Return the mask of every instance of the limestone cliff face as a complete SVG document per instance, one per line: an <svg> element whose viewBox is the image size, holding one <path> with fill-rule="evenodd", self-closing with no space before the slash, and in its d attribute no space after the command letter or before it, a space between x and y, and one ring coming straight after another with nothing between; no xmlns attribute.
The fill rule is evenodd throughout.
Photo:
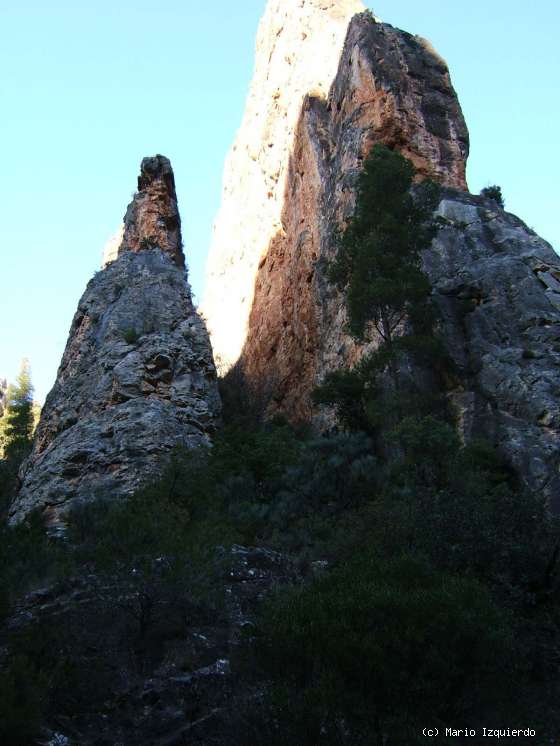
<svg viewBox="0 0 560 746"><path fill-rule="evenodd" d="M441 311L446 344L457 366L461 383L450 393L461 419L461 426L466 436L483 434L492 439L531 488L546 495L556 512L560 511L560 258L548 243L540 238L519 219L498 208L493 201L448 191L437 209L445 224L424 258L424 266L434 286L434 298Z"/></svg>
<svg viewBox="0 0 560 746"><path fill-rule="evenodd" d="M342 50L330 49L339 64L327 97L312 93L303 99L282 168L285 175L282 192L273 192L279 221L262 224L268 214L260 212L258 199L241 180L225 189L224 200L218 219L208 281L211 286L204 305L217 354L230 364L237 361L252 381L267 381L274 391L271 408L282 410L293 420L313 418L322 427L333 423L328 412L313 411L309 393L328 371L354 364L364 353L345 332L344 299L326 280L322 265L335 254L335 235L354 208L356 178L365 155L376 141L394 147L413 161L421 177L436 178L446 190L439 211L447 222L424 261L434 288L434 297L442 312L444 336L460 373L449 394L456 403L464 433L490 436L533 490L541 490L560 508L559 359L559 319L560 261L554 251L519 220L485 200L466 194L465 164L468 153L468 134L446 66L426 41L378 22L365 12L351 18ZM226 237L227 217L235 204L239 210L239 226ZM227 316L236 327L228 342L216 330ZM267 172L263 172L259 188L264 192ZM244 285L236 279L245 272Z"/></svg>
<svg viewBox="0 0 560 746"><path fill-rule="evenodd" d="M261 258L265 256L270 242L281 228L285 186L293 139L304 97L311 92L326 98L338 66L339 56L351 17L365 9L361 0L269 0L258 30L255 54L255 67L241 126L225 164L222 203L214 228L203 308L207 318L219 367L226 369L237 360L244 344L253 297L256 272Z"/></svg>
<svg viewBox="0 0 560 746"><path fill-rule="evenodd" d="M175 445L191 447L208 444L220 409L212 352L204 324L194 310L184 268L180 227L171 165L164 156L143 159L137 192L125 215L124 237L114 260L90 281L75 314L55 385L46 400L36 434L32 454L21 470L21 489L11 510L11 521L18 521L31 509L39 507L54 521L76 501L93 499L96 495L124 496L157 473L165 456Z"/></svg>
<svg viewBox="0 0 560 746"><path fill-rule="evenodd" d="M279 258L304 235L311 263L322 253L327 220L319 211L329 189L341 205L352 195L347 191L363 156L377 140L396 147L413 160L422 174L429 175L449 186L465 188L465 163L468 152L468 135L446 66L426 42L377 21L359 2L270 0L259 30L254 77L241 128L226 164L222 204L217 219L208 265L207 286L203 306L218 361L226 369L236 362L245 346L249 359L251 345L246 343L256 324L255 295L262 283L264 261L278 273ZM290 291L295 297L303 291L294 287Z"/></svg>

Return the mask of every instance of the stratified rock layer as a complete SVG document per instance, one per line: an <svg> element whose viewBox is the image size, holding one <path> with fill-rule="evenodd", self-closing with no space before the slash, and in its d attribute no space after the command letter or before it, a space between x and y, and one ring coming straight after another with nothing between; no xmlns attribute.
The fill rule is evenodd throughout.
<svg viewBox="0 0 560 746"><path fill-rule="evenodd" d="M425 41L379 22L357 2L270 0L259 30L254 77L241 128L225 167L223 197L209 258L206 294L203 305L218 362L225 370L238 360L244 347L250 358L252 345L247 340L255 321L255 298L263 262L277 265L296 232L304 235L317 257L322 251L324 217L318 213L327 194L347 189L363 157L374 142L382 142L403 152L414 162L421 175L430 176L448 186L466 189L465 164L468 151L468 134L446 65ZM351 191L335 195L340 204L351 197Z"/></svg>
<svg viewBox="0 0 560 746"><path fill-rule="evenodd" d="M170 450L179 445L194 447L208 444L220 408L212 352L204 324L194 310L184 268L179 218L171 168L168 159L159 156L143 160L138 192L126 213L124 238L117 258L91 280L78 305L55 384L45 403L31 456L22 469L22 487L11 511L11 521L17 521L33 508L45 509L47 518L54 520L77 500L89 500L100 494L110 498L126 495L157 473Z"/></svg>

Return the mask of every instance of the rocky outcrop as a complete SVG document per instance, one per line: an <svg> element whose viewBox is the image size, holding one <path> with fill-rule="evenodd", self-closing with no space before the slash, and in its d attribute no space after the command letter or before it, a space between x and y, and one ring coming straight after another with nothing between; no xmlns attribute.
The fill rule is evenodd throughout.
<svg viewBox="0 0 560 746"><path fill-rule="evenodd" d="M36 433L32 454L21 470L22 487L11 509L11 522L19 521L30 509L41 508L52 522L78 500L89 500L98 495L117 497L127 495L158 472L166 455L176 446L194 447L208 444L219 413L219 399L212 353L204 324L194 309L184 269L179 216L170 161L162 156L143 159L137 193L126 213L124 235L115 260L92 278L79 302L55 384L46 401Z"/></svg>
<svg viewBox="0 0 560 746"><path fill-rule="evenodd" d="M437 210L445 223L424 259L424 267L432 281L435 300L441 312L446 345L457 367L461 383L450 394L456 405L465 437L484 434L492 440L533 490L546 496L556 512L560 512L560 258L548 243L540 238L519 219L498 208L493 201L448 191Z"/></svg>
<svg viewBox="0 0 560 746"><path fill-rule="evenodd" d="M291 557L268 549L235 545L217 552L215 563L220 572L211 581L220 591L202 595L195 581L183 570L183 582L170 584L165 574L170 559L163 557L146 574L136 569L126 574L97 575L88 570L63 582L35 590L21 599L11 616L0 622L0 674L19 637L39 638L53 659L72 662L72 678L56 684L55 695L48 697L41 743L59 746L97 746L122 743L138 746L178 746L182 744L228 746L234 743L252 743L235 731L244 724L242 714L251 713L260 702L267 685L250 667L251 654L248 631L255 626L261 599L281 585L300 580ZM145 632L140 633L138 611L147 597L151 604ZM320 573L322 563L316 563L311 572Z"/></svg>
<svg viewBox="0 0 560 746"><path fill-rule="evenodd" d="M257 268L275 234L281 229L286 177L294 133L304 97L311 92L325 98L335 75L349 20L354 14L365 10L360 0L269 0L257 34L254 71L242 123L225 165L221 207L214 226L214 233L208 261L207 278L203 307L211 332L218 366L226 369L237 360L245 339L248 318L252 303Z"/></svg>
<svg viewBox="0 0 560 746"><path fill-rule="evenodd" d="M434 288L434 297L442 313L444 339L457 367L459 380L449 393L458 408L465 436L482 434L494 442L531 488L544 494L560 511L560 375L560 257L519 219L498 208L494 202L448 188L438 210L445 223L423 261ZM248 334L241 359L243 370L254 381L268 381L274 390L271 405L298 421L313 418L321 428L334 424L330 413L313 411L309 392L329 371L356 363L364 351L345 332L346 315L343 296L326 280L322 260L334 257L336 230L352 210L355 169L345 167L339 154L328 160L321 157L329 113L319 101L308 99L300 121L290 168L293 187L285 206L285 232L276 238L258 272Z"/></svg>
<svg viewBox="0 0 560 746"><path fill-rule="evenodd" d="M181 242L180 219L175 188L174 176L169 159L159 155L152 158L147 158L143 160L138 181L138 189L123 218L123 225L105 247L103 259L103 267L126 252L137 252L156 247L164 253L169 255L178 266L185 267L185 262Z"/></svg>
<svg viewBox="0 0 560 746"><path fill-rule="evenodd" d="M225 316L235 320L237 347L228 349L218 332L215 337L216 353L237 364L248 378L273 390L269 409L282 411L295 421L312 419L323 428L334 423L329 413L313 410L309 393L328 371L355 364L364 352L345 332L344 297L326 280L323 265L336 251L336 235L354 208L356 178L365 155L377 141L399 150L415 164L420 178L432 177L446 188L439 210L446 222L425 259L425 267L434 286L434 296L442 312L444 334L459 374L449 393L456 404L465 436L479 434L491 438L532 489L543 492L560 510L558 374L560 260L551 247L516 218L499 209L494 202L466 194L465 163L468 152L468 134L445 64L425 41L375 21L368 13L352 17L329 96L309 95L303 100L287 160L279 221L264 227L252 218L253 199L247 194L240 222L248 239L242 243L239 231L218 243L230 205L243 203L244 183L226 190L218 223L208 281L213 286L204 307L212 334ZM240 292L235 296L237 274L244 271L250 279ZM226 281L232 282L218 310L214 301Z"/></svg>
<svg viewBox="0 0 560 746"><path fill-rule="evenodd" d="M23 597L10 617L0 624L0 673L12 644L25 634L37 640L38 630L51 655L73 663L71 681L65 680L48 702L41 742L59 746L97 746L122 743L137 746L209 746L230 746L243 721L241 714L253 712L267 687L247 663L253 653L247 644L248 632L255 624L261 599L279 586L301 579L292 557L268 549L235 545L221 551L216 562L222 573L212 580L220 592L201 596L195 581L166 585L164 572L170 560L162 556L147 579L139 572L111 575L95 575L90 570L58 584L37 589ZM138 610L146 597L152 603L147 631L139 633ZM245 738L232 743L252 743ZM320 563L311 569L320 572Z"/></svg>
<svg viewBox="0 0 560 746"><path fill-rule="evenodd" d="M203 305L217 358L226 370L242 356L250 360L253 355L248 337L258 338L258 345L267 344L261 334L253 334L260 312L259 289L268 270L280 275L279 263L289 261L285 254L297 245L298 267L322 255L332 215L324 215L325 201L336 199L338 213L352 196L350 185L362 158L374 142L383 142L397 148L413 161L422 175L428 175L449 186L465 189L465 164L468 151L468 134L445 64L427 42L381 23L357 2L307 2L270 0L259 30L254 76L241 129L225 166L223 197L209 258L206 293ZM275 325L281 330L285 315L295 318L287 308L285 312L273 310L262 323ZM293 296L310 295L306 282L289 290L288 306ZM309 347L306 331L303 347Z"/></svg>

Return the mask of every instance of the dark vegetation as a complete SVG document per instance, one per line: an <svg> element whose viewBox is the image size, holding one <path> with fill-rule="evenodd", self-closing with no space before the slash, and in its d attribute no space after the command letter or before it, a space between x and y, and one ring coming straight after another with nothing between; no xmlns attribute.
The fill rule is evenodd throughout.
<svg viewBox="0 0 560 746"><path fill-rule="evenodd" d="M486 187L481 190L480 195L485 198L493 200L499 207L503 209L505 205L504 199L502 193L501 186L496 185Z"/></svg>
<svg viewBox="0 0 560 746"><path fill-rule="evenodd" d="M210 452L175 452L161 480L124 502L100 501L74 511L65 542L49 540L35 517L16 529L3 529L0 539L1 613L6 618L23 592L82 573L93 573L101 584L119 583L130 591L123 596L133 654L141 663L154 652L164 617L183 625L196 618L219 618L223 611L223 549L235 543L268 547L284 554L300 581L269 592L234 666L237 690L257 681L256 693L244 707L234 697L229 717L236 744L400 746L424 742L423 727L533 727L541 744L559 733L558 662L560 653L558 579L559 528L537 496L527 493L490 443L483 440L461 443L444 391L454 372L438 333L438 320L419 258L439 226L431 219L438 192L434 185L412 186L413 168L404 158L377 146L367 162L360 178L356 213L342 235L328 274L346 296L349 332L357 339L375 344L357 367L330 374L314 394L317 405L335 407L341 429L325 437L264 417L272 386L249 384L236 369L222 383L225 423ZM39 624L29 633L14 634L0 665L0 743L29 744L45 715L71 713L97 701L107 673L76 670L72 635Z"/></svg>
<svg viewBox="0 0 560 746"><path fill-rule="evenodd" d="M29 364L28 360L23 360L15 384L10 384L7 388L6 395L0 419L0 521L3 521L4 514L13 495L16 483L17 472L22 462L29 453L31 449L34 426L34 414L33 389Z"/></svg>

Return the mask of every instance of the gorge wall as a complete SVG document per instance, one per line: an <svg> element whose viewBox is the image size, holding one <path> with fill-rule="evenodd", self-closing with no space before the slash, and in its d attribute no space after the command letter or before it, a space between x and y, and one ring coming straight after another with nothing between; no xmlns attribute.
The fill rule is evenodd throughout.
<svg viewBox="0 0 560 746"><path fill-rule="evenodd" d="M180 222L172 168L167 158L159 156L142 160L137 192L126 212L122 239L105 268L94 276L80 300L54 386L48 395L37 430L31 455L21 468L21 488L10 512L11 522L18 522L33 508L41 508L48 523L56 523L74 503L99 496L118 497L127 495L158 473L167 454L176 446L194 447L207 444L219 416L220 404L212 353L204 324L194 309L184 267Z"/></svg>
<svg viewBox="0 0 560 746"><path fill-rule="evenodd" d="M281 4L293 25L275 31L270 19L279 18L280 4L271 0L258 33L256 71L242 125L225 170L223 201L217 219L208 267L207 290L203 305L216 355L225 371L236 363L250 380L272 389L271 410L282 410L293 420L314 418L322 427L333 423L328 413L313 411L309 393L328 371L357 362L363 352L345 332L344 298L326 280L322 266L334 255L336 234L354 207L356 178L365 155L377 141L399 150L415 164L420 178L432 177L446 189L439 210L446 222L424 262L443 316L443 333L461 376L450 393L458 406L464 433L489 435L534 489L543 490L551 500L560 502L558 376L560 334L558 300L559 259L553 250L516 218L496 208L495 203L468 195L465 174L469 143L467 130L446 64L426 41L379 22L367 11L350 17L354 8L343 3L291 2ZM340 45L322 49L321 57L337 61L328 91L309 85L306 49L297 33L303 12L316 17L312 25L335 24ZM297 115L292 129L286 112L276 107L279 90L297 100ZM271 64L278 89L257 88L257 82L267 78ZM283 66L275 59L276 39L283 38L285 54ZM290 136L278 149L272 134L284 127ZM340 5L349 11L334 21L329 16ZM261 127L261 112L267 112L267 127ZM254 101L255 91L261 91L260 108ZM278 82L282 67L286 86ZM302 82L294 91L293 80Z"/></svg>
<svg viewBox="0 0 560 746"><path fill-rule="evenodd" d="M426 42L379 22L361 3L345 0L270 0L260 25L257 39L255 69L242 124L225 166L222 202L215 224L208 263L207 282L203 306L219 365L226 369L237 361L255 322L249 319L254 308L255 283L259 284L263 261L277 267L285 246L297 243L296 232L316 248L310 252L320 256L325 232L315 221L324 222L320 203L329 191L336 190L339 203L351 199L350 185L363 156L376 140L396 147L413 160L420 172L462 189L466 188L465 163L468 151L468 134L445 64Z"/></svg>

